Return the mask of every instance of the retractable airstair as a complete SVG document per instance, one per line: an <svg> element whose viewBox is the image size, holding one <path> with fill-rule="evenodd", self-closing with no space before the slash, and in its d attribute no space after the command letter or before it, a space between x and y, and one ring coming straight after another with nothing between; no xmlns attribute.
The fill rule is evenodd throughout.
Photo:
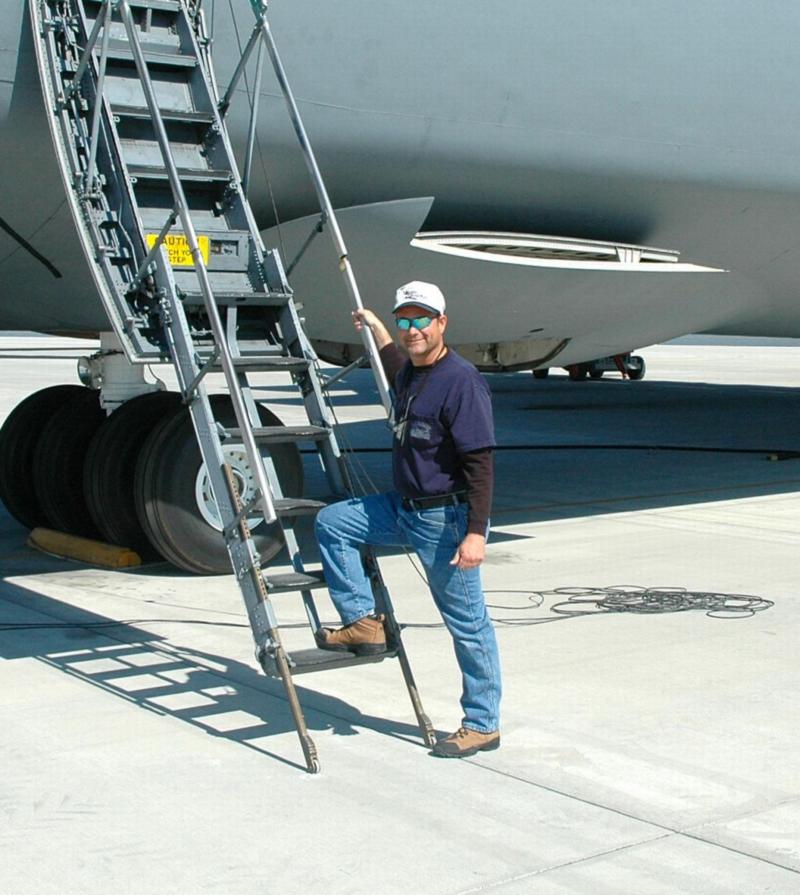
<svg viewBox="0 0 800 895"><path fill-rule="evenodd" d="M250 0L256 22L226 94L217 91L201 0L29 0L42 84L58 159L89 266L115 332L132 362L172 362L190 414L223 527L226 545L251 624L258 661L266 674L283 681L309 772L320 768L292 679L298 674L398 658L425 743L434 744L433 729L421 705L392 605L373 554L365 558L379 610L387 615L387 652L365 657L310 648L289 653L283 647L272 597L292 592L302 598L312 635L321 626L312 591L326 586L321 570L305 567L292 525L299 516L317 513L323 502L284 496L269 450L276 445L305 442L315 445L333 495L346 496L353 492L347 464L340 451L312 346L305 335L278 251L265 249L244 192L224 120L253 49L266 47L320 202L322 224L328 229L355 308L361 301L342 237L269 28L265 2ZM247 376L256 371L285 371L291 376L307 413L307 426L264 426ZM277 575L262 567L250 530L254 517L281 528L293 572ZM236 417L236 427L223 427L207 394L205 376L222 371ZM255 481L255 496L243 505L236 479L222 445L239 445ZM388 390L370 332L363 333L384 406L390 408ZM257 106L254 102L247 157L251 159Z"/></svg>

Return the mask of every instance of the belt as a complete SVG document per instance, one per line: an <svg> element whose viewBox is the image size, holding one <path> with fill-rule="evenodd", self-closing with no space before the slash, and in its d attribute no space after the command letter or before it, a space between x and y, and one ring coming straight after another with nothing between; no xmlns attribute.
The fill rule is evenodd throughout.
<svg viewBox="0 0 800 895"><path fill-rule="evenodd" d="M462 503L466 501L466 492L455 492L455 493L435 495L429 497L413 498L401 497L401 503L404 509L416 511L435 508Z"/></svg>

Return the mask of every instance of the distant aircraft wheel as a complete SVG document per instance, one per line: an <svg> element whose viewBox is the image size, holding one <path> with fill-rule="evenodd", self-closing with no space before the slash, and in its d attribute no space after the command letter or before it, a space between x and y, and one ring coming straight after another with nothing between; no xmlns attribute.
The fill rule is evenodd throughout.
<svg viewBox="0 0 800 895"><path fill-rule="evenodd" d="M593 380L599 380L603 378L604 372L603 370L591 370L589 373L590 378Z"/></svg>
<svg viewBox="0 0 800 895"><path fill-rule="evenodd" d="M142 447L135 472L134 492L139 519L150 541L164 557L180 568L199 574L227 574L232 570L221 532L221 526L201 458L188 411L182 408L153 429ZM274 446L271 451L284 494L288 496L301 496L303 484L302 461L296 445L287 444ZM260 556L266 562L278 553L284 543L280 528L254 516L250 524ZM239 447L225 451L244 502L252 495L252 477ZM224 425L235 425L231 403L226 396L217 395L210 398L215 415ZM281 425L280 420L265 408L260 407L263 425Z"/></svg>
<svg viewBox="0 0 800 895"><path fill-rule="evenodd" d="M44 425L58 409L76 393L87 391L83 386L66 384L48 387L29 395L13 409L0 430L0 500L12 516L25 527L32 528L49 523L34 490L33 479L33 460L35 449Z"/></svg>
<svg viewBox="0 0 800 895"><path fill-rule="evenodd" d="M632 365L628 368L628 375L631 380L639 380L644 377L646 370L646 366L644 358L640 356L632 356L630 360Z"/></svg>
<svg viewBox="0 0 800 895"><path fill-rule="evenodd" d="M173 392L159 391L141 395L124 403L107 418L97 430L88 447L83 469L83 484L84 494L90 515L105 541L135 550L143 558L154 559L160 556L148 538L138 518L134 493L134 474L139 453L145 440L154 427L181 407L181 396Z"/></svg>
<svg viewBox="0 0 800 895"><path fill-rule="evenodd" d="M92 538L100 537L100 533L91 518L83 493L83 465L87 450L93 436L106 418L106 413L100 405L98 391L85 388L80 388L60 402L61 406L53 413L41 432L33 457L33 481L35 493L45 515L49 527L67 533Z"/></svg>
<svg viewBox="0 0 800 895"><path fill-rule="evenodd" d="M568 376L571 381L582 381L586 379L589 370L585 364L575 364L568 367Z"/></svg>
<svg viewBox="0 0 800 895"><path fill-rule="evenodd" d="M549 376L550 368L542 368L538 369L534 369L532 372L535 379L545 379Z"/></svg>

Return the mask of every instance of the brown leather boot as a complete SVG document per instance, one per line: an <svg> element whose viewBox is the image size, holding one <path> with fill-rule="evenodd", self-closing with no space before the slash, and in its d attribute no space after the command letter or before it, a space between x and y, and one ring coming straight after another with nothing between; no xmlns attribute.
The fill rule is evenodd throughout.
<svg viewBox="0 0 800 895"><path fill-rule="evenodd" d="M500 735L499 731L484 733L461 727L457 731L436 743L433 748L432 753L437 756L448 758L460 758L472 756L480 751L490 751L500 747Z"/></svg>
<svg viewBox="0 0 800 895"><path fill-rule="evenodd" d="M384 615L366 616L350 624L338 629L321 628L316 634L316 641L319 648L334 651L348 651L360 656L380 654L386 650L386 636L384 626Z"/></svg>

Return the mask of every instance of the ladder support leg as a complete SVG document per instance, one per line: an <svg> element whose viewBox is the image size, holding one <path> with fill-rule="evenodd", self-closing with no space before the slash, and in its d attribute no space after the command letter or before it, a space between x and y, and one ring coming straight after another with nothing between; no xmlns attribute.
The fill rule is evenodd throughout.
<svg viewBox="0 0 800 895"><path fill-rule="evenodd" d="M278 647L275 653L275 662L284 686L290 709L309 773L316 774L321 770L315 744L309 735L304 715L296 690L286 655L282 647ZM274 631L270 633L277 639L278 632Z"/></svg>
<svg viewBox="0 0 800 895"><path fill-rule="evenodd" d="M298 140L321 207L329 225L329 230L339 262L339 266L354 308L361 309L363 304L344 240L312 147L309 140L265 14L265 8L256 13L261 31ZM387 415L391 413L392 403L389 391L389 384L382 366L374 337L369 327L363 327L361 333L372 367L373 374L381 400Z"/></svg>
<svg viewBox="0 0 800 895"><path fill-rule="evenodd" d="M397 657L399 661L406 686L415 714L423 741L427 746L432 748L436 741L435 733L429 717L424 710L418 690L401 636L401 629L395 618L390 602L386 601L387 617L386 624L388 631L389 640L397 646Z"/></svg>
<svg viewBox="0 0 800 895"><path fill-rule="evenodd" d="M396 649L406 686L417 720L423 740L427 746L432 747L436 741L434 730L429 717L424 711L417 687L402 639L401 629L396 619L391 598L383 582L375 555L370 550L365 563L372 585L378 611L385 613L388 645Z"/></svg>

